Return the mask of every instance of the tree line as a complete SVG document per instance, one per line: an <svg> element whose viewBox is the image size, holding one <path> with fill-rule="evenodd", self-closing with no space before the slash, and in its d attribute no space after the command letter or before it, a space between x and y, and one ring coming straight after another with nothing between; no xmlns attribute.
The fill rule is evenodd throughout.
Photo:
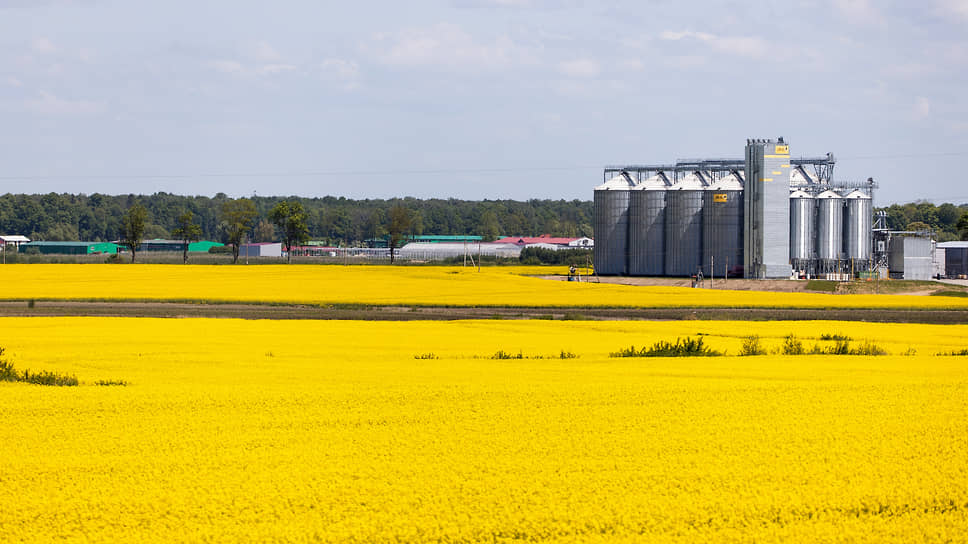
<svg viewBox="0 0 968 544"><path fill-rule="evenodd" d="M270 218L271 211L280 203L299 204L302 208L309 238L333 245L361 245L366 239L388 237L394 219L390 211L396 206L409 211L408 234L479 235L488 241L504 235L529 236L548 234L555 236L592 236L592 202L576 200L495 200L473 201L453 199L427 199L405 198L356 200L339 197L306 198L291 196L287 197L254 197L243 199L252 202L256 215L247 233L250 241L278 241L283 233ZM44 195L12 194L0 195L0 233L22 234L34 240L57 241L112 241L121 239L123 217L135 204L145 207L143 239L177 239L174 233L180 226L179 217L189 211L201 232L199 238L227 242L230 236L223 211L226 203L236 201L221 192L213 196L183 196L164 193L149 195L83 195L49 193Z"/></svg>
<svg viewBox="0 0 968 544"><path fill-rule="evenodd" d="M543 234L572 237L585 236L594 237L592 226L593 205L591 201L571 200L495 200L423 199L409 198L355 200L328 196L320 198L284 197L252 197L244 200L251 202L255 215L244 233L249 240L257 242L283 240L285 232L270 217L272 210L282 202L301 205L308 237L331 245L360 246L366 239L388 237L392 230L399 231L400 216L394 218L391 212L395 207L407 210L406 234L479 235L488 241L504 235L533 236ZM23 234L34 240L61 241L108 241L121 239L124 214L138 203L145 208L143 239L180 239L186 226L182 216L190 211L193 223L199 230L198 238L227 242L233 238L232 226L226 220L226 203L239 201L221 193L214 196L181 196L162 192L151 195L0 194L0 233ZM877 208L886 212L887 227L893 230L934 230L939 241L968 239L968 204L933 204L926 201Z"/></svg>
<svg viewBox="0 0 968 544"><path fill-rule="evenodd" d="M929 230L934 231L937 241L941 242L957 240L968 240L968 204L955 205L950 203L944 203L937 206L929 202L919 201L914 203L900 204L894 204L877 210L886 212L887 228L900 231L916 231Z"/></svg>

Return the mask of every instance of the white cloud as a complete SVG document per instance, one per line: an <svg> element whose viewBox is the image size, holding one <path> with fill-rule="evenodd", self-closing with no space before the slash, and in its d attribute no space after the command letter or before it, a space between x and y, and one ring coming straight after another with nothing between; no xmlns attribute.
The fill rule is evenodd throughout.
<svg viewBox="0 0 968 544"><path fill-rule="evenodd" d="M856 24L880 24L884 22L884 15L872 4L870 0L832 0L833 7L849 22Z"/></svg>
<svg viewBox="0 0 968 544"><path fill-rule="evenodd" d="M704 32L682 31L664 31L658 36L664 41L697 41L707 45L715 50L725 54L754 58L762 58L769 50L769 43L760 38L749 36L719 36Z"/></svg>
<svg viewBox="0 0 968 544"><path fill-rule="evenodd" d="M31 50L36 53L43 54L48 54L57 52L58 48L48 39L43 37L35 38L31 43Z"/></svg>
<svg viewBox="0 0 968 544"><path fill-rule="evenodd" d="M600 65L595 61L587 58L583 58L559 63L558 68L560 73L569 77L578 78L593 78L598 76L601 71Z"/></svg>
<svg viewBox="0 0 968 544"><path fill-rule="evenodd" d="M14 87L21 87L23 86L23 82L19 79L15 77L11 76L10 76L5 79L5 83L9 86Z"/></svg>
<svg viewBox="0 0 968 544"><path fill-rule="evenodd" d="M931 103L929 99L920 95L919 97L916 97L913 109L915 118L919 120L927 118L930 114L931 108Z"/></svg>
<svg viewBox="0 0 968 544"><path fill-rule="evenodd" d="M532 54L506 36L500 36L489 42L478 41L459 26L447 23L441 23L429 28L405 30L401 32L376 35L377 57L384 63L399 66L442 66L450 68L483 69L495 69L504 68L514 64L531 61Z"/></svg>
<svg viewBox="0 0 968 544"><path fill-rule="evenodd" d="M351 90L357 88L359 84L360 71L358 63L341 59L330 58L325 60L320 64L319 68L323 78L325 80L337 83L345 90Z"/></svg>
<svg viewBox="0 0 968 544"><path fill-rule="evenodd" d="M968 0L936 0L934 11L944 16L953 16L968 22Z"/></svg>
<svg viewBox="0 0 968 544"><path fill-rule="evenodd" d="M49 92L45 91L40 91L37 98L27 100L24 104L27 110L36 113L51 115L89 115L101 113L105 110L104 104L95 102L80 100L69 100L60 98Z"/></svg>
<svg viewBox="0 0 968 544"><path fill-rule="evenodd" d="M256 43L252 55L256 61L269 64L270 63L278 63L282 60L282 56L267 42L263 40Z"/></svg>

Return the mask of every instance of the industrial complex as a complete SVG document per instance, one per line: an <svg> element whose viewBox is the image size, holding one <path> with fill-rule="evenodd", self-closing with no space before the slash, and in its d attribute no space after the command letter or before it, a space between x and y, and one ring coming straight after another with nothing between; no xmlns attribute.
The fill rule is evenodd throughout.
<svg viewBox="0 0 968 544"><path fill-rule="evenodd" d="M870 178L863 182L838 182L833 179L835 159L831 153L815 157L792 157L789 143L781 139L747 139L744 159L686 159L667 164L609 166L604 169L604 183L594 189L595 270L600 275L738 277L757 278L821 278L843 280L859 277L893 277L901 279L928 279L934 276L935 247L929 233L892 232L874 223L873 200L877 184Z"/></svg>

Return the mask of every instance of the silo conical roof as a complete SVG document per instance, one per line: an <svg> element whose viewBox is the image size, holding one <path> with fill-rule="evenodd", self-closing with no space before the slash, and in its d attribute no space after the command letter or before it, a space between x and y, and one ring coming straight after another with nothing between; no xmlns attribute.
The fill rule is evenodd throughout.
<svg viewBox="0 0 968 544"><path fill-rule="evenodd" d="M791 170L790 175L790 183L795 185L808 184L812 184L816 183L812 176L804 171L802 167L798 167Z"/></svg>
<svg viewBox="0 0 968 544"><path fill-rule="evenodd" d="M730 174L714 182L706 188L710 190L729 191L739 191L743 190L743 183L741 178L735 173L730 173Z"/></svg>
<svg viewBox="0 0 968 544"><path fill-rule="evenodd" d="M651 176L635 186L633 190L663 190L668 189L670 185L667 178L664 173L660 172L652 176Z"/></svg>
<svg viewBox="0 0 968 544"><path fill-rule="evenodd" d="M635 185L634 181L628 174L624 172L610 179L601 185L595 187L595 191L620 190L629 190Z"/></svg>
<svg viewBox="0 0 968 544"><path fill-rule="evenodd" d="M702 190L706 187L701 177L698 173L694 172L685 176L669 188L669 190Z"/></svg>
<svg viewBox="0 0 968 544"><path fill-rule="evenodd" d="M863 192L859 190L855 190L850 193L843 198L848 199L871 199L871 197Z"/></svg>
<svg viewBox="0 0 968 544"><path fill-rule="evenodd" d="M815 197L821 199L838 199L843 198L839 194L832 190L826 190Z"/></svg>
<svg viewBox="0 0 968 544"><path fill-rule="evenodd" d="M811 199L815 197L805 191L801 190L796 190L791 193L790 196L791 199L800 198L804 198Z"/></svg>

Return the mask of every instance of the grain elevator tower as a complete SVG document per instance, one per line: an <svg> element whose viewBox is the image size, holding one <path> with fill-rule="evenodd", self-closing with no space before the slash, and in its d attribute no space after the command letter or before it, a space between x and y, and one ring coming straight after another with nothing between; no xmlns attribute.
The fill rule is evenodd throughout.
<svg viewBox="0 0 968 544"><path fill-rule="evenodd" d="M744 215L744 268L746 278L789 278L792 274L789 239L790 226L790 158L789 147L782 137L777 140L748 140L746 145Z"/></svg>

